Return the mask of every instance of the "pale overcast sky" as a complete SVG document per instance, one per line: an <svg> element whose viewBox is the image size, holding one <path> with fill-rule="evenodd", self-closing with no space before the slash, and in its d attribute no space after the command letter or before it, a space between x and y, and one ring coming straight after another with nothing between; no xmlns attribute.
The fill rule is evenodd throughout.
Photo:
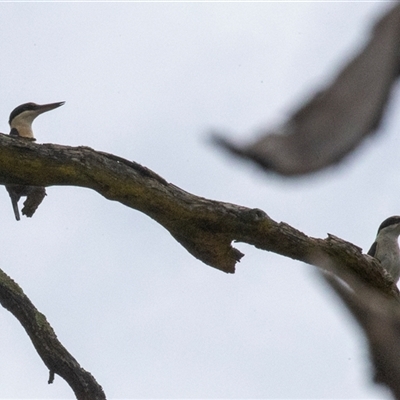
<svg viewBox="0 0 400 400"><path fill-rule="evenodd" d="M1 66L0 85L3 100L0 106L0 131L8 133L8 115L15 106L28 101L40 103L66 101L65 106L39 117L33 125L38 142L88 146L139 162L185 190L204 197L262 209L275 220L284 221L312 236L325 238L327 231L368 250L382 219L400 213L399 189L400 147L398 136L400 125L400 93L395 90L381 130L339 167L296 182L263 175L253 166L233 160L210 146L206 138L210 129L218 129L244 140L287 117L300 101L324 84L366 39L373 21L392 5L387 2L275 3L0 3ZM0 191L3 254L1 268L21 285L34 304L46 315L61 341L79 362L94 375L110 398L383 398L386 392L371 385L367 348L359 328L310 266L241 244L236 245L245 254L234 275L226 275L194 259L159 225L146 216L87 189L68 187L49 187L47 196L33 218L15 221L8 193ZM48 386L48 372L19 323L4 308L0 313L0 398L72 398L73 392L59 376Z"/></svg>

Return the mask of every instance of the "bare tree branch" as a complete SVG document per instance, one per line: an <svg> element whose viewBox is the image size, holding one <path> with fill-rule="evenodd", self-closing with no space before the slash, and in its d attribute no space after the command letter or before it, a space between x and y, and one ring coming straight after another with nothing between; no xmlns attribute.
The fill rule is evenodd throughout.
<svg viewBox="0 0 400 400"><path fill-rule="evenodd" d="M307 174L321 169L338 162L359 145L364 138L378 127L391 89L400 72L400 5L397 5L374 26L371 39L362 52L353 59L339 74L334 82L324 90L318 93L297 111L293 115L289 120L278 129L268 132L253 143L242 146L236 144L218 134L213 135L215 143L232 153L251 160L257 163L266 170L289 176Z"/></svg>
<svg viewBox="0 0 400 400"><path fill-rule="evenodd" d="M228 273L234 273L236 264L244 254L231 246L232 241L247 243L261 249L319 266L319 254L325 255L334 263L355 271L372 285L396 296L398 292L396 286L388 278L376 260L362 254L359 248L331 235L325 240L312 238L286 224L273 221L264 211L223 202L218 202L193 195L166 181L155 173L138 164L110 154L95 151L87 147L72 147L49 144L39 144L18 140L6 135L0 135L0 184L26 184L38 186L65 185L80 186L93 189L108 199L116 201L146 214L166 228L176 240L194 256L209 265Z"/></svg>
<svg viewBox="0 0 400 400"><path fill-rule="evenodd" d="M0 269L0 304L9 311L17 318L28 334L36 350L50 372L49 384L54 380L54 373L65 379L74 392L77 398L83 400L89 399L94 400L101 400L106 398L104 393L101 387L90 373L84 370L59 341L55 333L43 314L39 312L17 284Z"/></svg>

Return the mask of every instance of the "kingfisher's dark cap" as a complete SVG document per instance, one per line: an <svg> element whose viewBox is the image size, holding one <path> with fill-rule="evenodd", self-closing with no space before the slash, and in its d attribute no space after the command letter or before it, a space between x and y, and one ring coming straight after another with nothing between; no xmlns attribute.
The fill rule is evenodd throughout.
<svg viewBox="0 0 400 400"><path fill-rule="evenodd" d="M379 227L378 232L378 233L383 229L392 225L394 225L400 223L400 216L392 216L383 221Z"/></svg>

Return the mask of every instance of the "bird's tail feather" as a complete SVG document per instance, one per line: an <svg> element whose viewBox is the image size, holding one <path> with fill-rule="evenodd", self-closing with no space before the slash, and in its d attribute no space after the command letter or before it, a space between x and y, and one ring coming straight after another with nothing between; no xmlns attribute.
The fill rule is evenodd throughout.
<svg viewBox="0 0 400 400"><path fill-rule="evenodd" d="M16 220L19 221L20 219L20 212L19 214L18 204L17 200L12 198L11 201L12 199L12 204Z"/></svg>

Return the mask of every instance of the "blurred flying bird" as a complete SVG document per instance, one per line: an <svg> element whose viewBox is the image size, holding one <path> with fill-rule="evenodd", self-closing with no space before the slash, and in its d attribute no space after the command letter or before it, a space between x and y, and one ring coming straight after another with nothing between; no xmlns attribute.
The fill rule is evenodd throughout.
<svg viewBox="0 0 400 400"><path fill-rule="evenodd" d="M284 122L274 129L266 129L259 138L242 145L218 133L214 133L212 138L217 145L235 155L255 162L266 171L293 177L312 173L337 163L359 146L363 139L378 129L392 90L399 77L400 69L400 5L396 4L390 11L377 22L372 30L370 39L365 46L338 74L332 82L305 102Z"/></svg>

